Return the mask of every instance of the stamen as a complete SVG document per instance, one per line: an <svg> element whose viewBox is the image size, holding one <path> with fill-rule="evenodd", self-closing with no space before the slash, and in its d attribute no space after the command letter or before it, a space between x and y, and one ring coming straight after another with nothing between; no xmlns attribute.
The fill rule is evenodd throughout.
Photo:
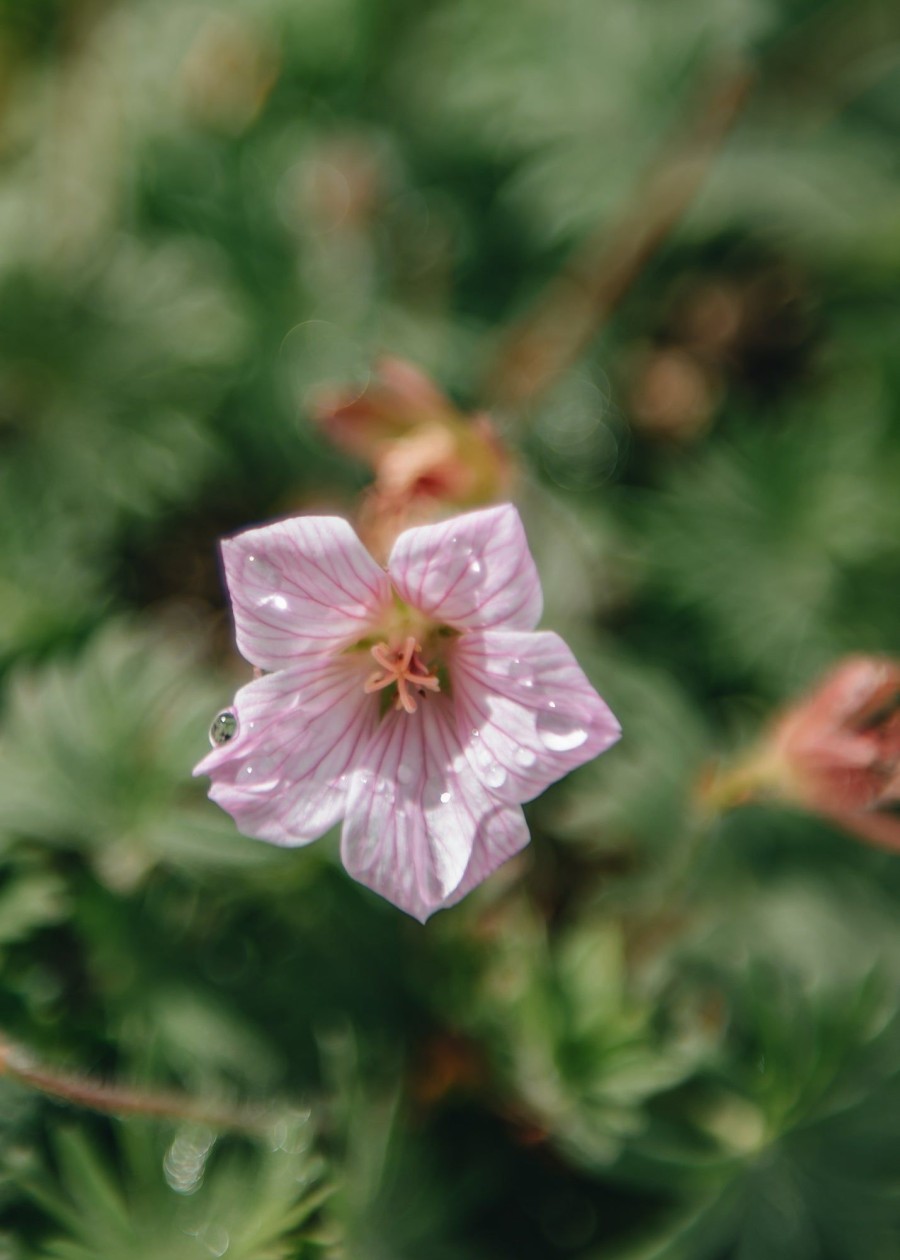
<svg viewBox="0 0 900 1260"><path fill-rule="evenodd" d="M430 671L420 657L421 647L413 636L407 636L402 649L391 651L385 643L376 644L370 649L372 657L381 668L370 675L362 686L366 693L373 693L395 684L398 689L393 706L410 714L416 713L417 701L412 692L417 690L421 696L427 691L440 692L440 683L438 677Z"/></svg>

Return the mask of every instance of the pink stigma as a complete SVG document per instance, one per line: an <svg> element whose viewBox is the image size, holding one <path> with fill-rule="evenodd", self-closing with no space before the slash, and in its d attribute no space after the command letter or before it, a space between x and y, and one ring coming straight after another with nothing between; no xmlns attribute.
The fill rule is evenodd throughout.
<svg viewBox="0 0 900 1260"><path fill-rule="evenodd" d="M369 676L364 685L364 692L373 693L395 684L398 688L394 706L410 714L416 712L417 702L410 689L416 690L421 695L428 691L437 692L441 689L438 677L429 671L419 655L421 648L413 636L408 636L402 649L391 651L385 643L379 643L371 648L372 657L381 668Z"/></svg>

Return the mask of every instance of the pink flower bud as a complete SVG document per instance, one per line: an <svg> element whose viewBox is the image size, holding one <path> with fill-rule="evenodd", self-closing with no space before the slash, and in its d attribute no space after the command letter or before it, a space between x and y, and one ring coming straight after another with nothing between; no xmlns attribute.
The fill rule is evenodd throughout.
<svg viewBox="0 0 900 1260"><path fill-rule="evenodd" d="M900 816L889 813L892 806L900 805L900 663L884 658L859 656L845 659L826 675L807 697L785 713L772 732L771 743L773 756L783 766L783 795L805 808L822 813L864 840L900 850Z"/></svg>
<svg viewBox="0 0 900 1260"><path fill-rule="evenodd" d="M883 847L900 850L900 680L900 663L887 658L852 656L837 664L811 691L776 720L767 737L748 756L722 774L715 774L700 788L701 801L721 809L768 796L818 814L861 839Z"/></svg>
<svg viewBox="0 0 900 1260"><path fill-rule="evenodd" d="M401 529L435 519L451 511L483 506L509 497L513 480L513 463L486 415L464 416L412 363L387 357L379 363L376 378L361 396L334 391L319 398L314 418L334 445L371 466L376 478L360 517L361 531L376 553L385 553Z"/></svg>

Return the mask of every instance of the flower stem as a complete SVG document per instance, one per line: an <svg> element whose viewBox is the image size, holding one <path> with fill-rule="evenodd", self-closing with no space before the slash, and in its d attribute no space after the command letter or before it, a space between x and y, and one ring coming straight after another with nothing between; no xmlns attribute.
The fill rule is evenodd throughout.
<svg viewBox="0 0 900 1260"><path fill-rule="evenodd" d="M483 393L489 405L514 408L542 396L580 355L689 208L749 96L755 75L746 65L740 64L715 71L678 133L640 181L618 219L589 238L539 296L532 308L507 331L485 374Z"/></svg>
<svg viewBox="0 0 900 1260"><path fill-rule="evenodd" d="M0 1037L0 1074L50 1097L106 1114L121 1116L140 1116L193 1122L213 1128L260 1134L274 1118L260 1108L232 1107L200 1101L175 1092L145 1092L55 1070L39 1064L25 1051Z"/></svg>

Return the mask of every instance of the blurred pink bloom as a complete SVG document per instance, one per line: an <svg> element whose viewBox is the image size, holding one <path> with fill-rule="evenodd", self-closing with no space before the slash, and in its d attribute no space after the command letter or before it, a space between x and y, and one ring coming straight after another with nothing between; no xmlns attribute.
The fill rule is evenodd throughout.
<svg viewBox="0 0 900 1260"><path fill-rule="evenodd" d="M521 805L576 766L600 754L619 738L620 727L558 635L534 630L543 606L539 580L516 509L506 504L404 532L397 538L385 570L374 561L345 520L332 517L294 518L239 534L221 544L240 652L267 673L239 690L234 703L236 734L211 752L194 771L212 777L210 796L232 815L242 833L282 845L306 845L343 818L342 855L348 873L423 922L436 909L455 903L529 841Z"/></svg>
<svg viewBox="0 0 900 1260"><path fill-rule="evenodd" d="M900 816L889 811L900 806L900 664L889 659L861 656L847 658L830 671L807 697L788 710L774 728L770 742L771 757L782 768L780 779L783 795L802 806L827 816L866 841L900 850Z"/></svg>
<svg viewBox="0 0 900 1260"><path fill-rule="evenodd" d="M459 411L416 366L404 360L386 357L377 364L374 378L362 395L342 390L329 391L319 397L314 417L328 438L343 451L369 464L376 478L365 499L359 522L362 535L379 556L386 556L395 537L406 526L425 523L452 510L466 510L509 497L514 478L514 464L486 414L466 415Z"/></svg>

